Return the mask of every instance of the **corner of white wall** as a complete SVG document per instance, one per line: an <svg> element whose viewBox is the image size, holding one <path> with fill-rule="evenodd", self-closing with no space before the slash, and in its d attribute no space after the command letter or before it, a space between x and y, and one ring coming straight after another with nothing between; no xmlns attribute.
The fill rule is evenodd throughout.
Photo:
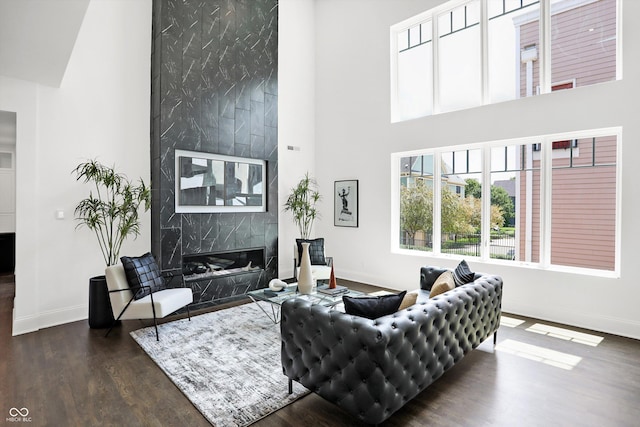
<svg viewBox="0 0 640 427"><path fill-rule="evenodd" d="M279 209L281 208L291 188L308 172L313 175L315 168L315 0L280 0L279 9L278 48L279 52L278 77L278 178ZM299 236L298 231L292 221L291 214L279 210L278 217L279 228L278 239L278 252L279 256L278 269L280 278L293 277L293 247L295 238Z"/></svg>
<svg viewBox="0 0 640 427"><path fill-rule="evenodd" d="M151 24L152 0L91 2L80 30L61 87L53 88L19 80L0 77L0 109L17 112L16 177L16 296L14 302L13 334L17 335L64 323L86 319L88 312L88 283L91 276L103 274L104 264L94 236L86 229L76 231L73 211L78 201L87 195L88 187L75 181L71 171L78 162L90 158L96 158L108 164L116 164L119 170L134 180L141 176L148 183L150 172L149 136ZM150 249L151 217L146 212L142 217L141 236L126 242L122 253L142 254ZM59 209L67 213L64 220L55 219L54 212Z"/></svg>

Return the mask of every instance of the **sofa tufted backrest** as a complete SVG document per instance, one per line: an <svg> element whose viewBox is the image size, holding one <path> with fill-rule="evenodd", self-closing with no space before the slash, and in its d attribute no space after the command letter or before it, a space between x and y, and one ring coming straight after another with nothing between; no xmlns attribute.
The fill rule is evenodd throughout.
<svg viewBox="0 0 640 427"><path fill-rule="evenodd" d="M420 268L420 288L423 290L430 291L433 284L438 277L443 273L449 269L437 267L425 266Z"/></svg>
<svg viewBox="0 0 640 427"><path fill-rule="evenodd" d="M496 276L483 276L473 282L390 315L372 320L350 315L299 299L283 302L281 328L283 373L328 400L335 403L364 422L374 424L382 422L439 377L465 355L497 330L501 313L502 279Z"/></svg>

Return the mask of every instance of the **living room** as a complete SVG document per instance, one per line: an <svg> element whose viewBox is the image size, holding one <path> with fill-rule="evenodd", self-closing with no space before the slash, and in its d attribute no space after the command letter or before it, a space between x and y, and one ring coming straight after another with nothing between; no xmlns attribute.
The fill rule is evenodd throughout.
<svg viewBox="0 0 640 427"><path fill-rule="evenodd" d="M634 222L640 211L640 203L633 193L640 171L623 163L634 156L640 132L634 109L640 86L631 78L640 72L640 58L635 43L640 37L632 18L640 12L640 3L620 0L622 80L394 123L391 119L389 27L444 2L409 0L280 0L278 8L278 192L281 198L307 171L316 177L324 198L314 234L325 238L327 254L333 257L337 277L396 290L412 290L418 286L418 270L425 265L456 266L460 258L407 253L393 250L398 231L392 227L392 153L602 128L622 127L622 161L619 167L620 206L619 237L616 248L619 266L613 275L593 275L468 259L474 269L502 276L505 286L502 308L504 312L640 340L640 315L635 302L640 296L631 268L637 255ZM152 1L70 1L69 10L31 2L34 14L1 27L16 34L1 33L2 46L17 46L42 32L40 42L64 38L57 58L46 57L56 46L47 46L18 75L14 70L0 69L0 110L17 113L16 175L16 284L12 334L19 335L86 319L88 299L87 279L105 271L93 235L76 227L72 212L87 191L70 173L80 161L96 157L108 164L116 164L127 176L151 180L149 125L151 86ZM346 179L359 180L359 224L358 228L333 227L333 182ZM292 247L298 231L287 214L278 209L278 277L292 278ZM152 215L145 213L139 238L127 242L121 254L139 255L150 250L152 238ZM12 7L12 1L3 1L3 6Z"/></svg>

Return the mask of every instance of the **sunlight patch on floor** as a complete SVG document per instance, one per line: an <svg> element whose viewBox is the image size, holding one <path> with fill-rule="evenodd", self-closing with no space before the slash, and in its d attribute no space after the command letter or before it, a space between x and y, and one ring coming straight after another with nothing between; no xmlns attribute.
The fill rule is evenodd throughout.
<svg viewBox="0 0 640 427"><path fill-rule="evenodd" d="M595 347L599 345L604 338L600 336L589 334L579 332L563 328L546 325L539 323L537 323L525 330L531 332L532 332L556 338L574 342Z"/></svg>
<svg viewBox="0 0 640 427"><path fill-rule="evenodd" d="M508 339L501 342L496 346L496 350L515 355L552 366L567 370L572 370L583 359L577 356L552 350L546 348L523 343L518 341Z"/></svg>
<svg viewBox="0 0 640 427"><path fill-rule="evenodd" d="M501 314L500 325L500 326L504 326L512 328L514 328L524 323L526 321L518 319L502 315Z"/></svg>

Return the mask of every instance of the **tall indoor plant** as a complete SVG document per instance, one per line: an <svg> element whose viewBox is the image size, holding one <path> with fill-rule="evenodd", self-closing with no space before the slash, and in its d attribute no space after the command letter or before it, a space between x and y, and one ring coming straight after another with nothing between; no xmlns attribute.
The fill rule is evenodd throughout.
<svg viewBox="0 0 640 427"><path fill-rule="evenodd" d="M298 226L300 233L302 239L309 239L314 221L319 215L315 204L321 200L321 196L318 191L316 182L307 172L295 187L293 187L284 205L284 210L292 213L294 223Z"/></svg>
<svg viewBox="0 0 640 427"><path fill-rule="evenodd" d="M75 210L76 219L80 222L77 227L85 226L95 233L107 267L116 264L119 259L119 254L122 244L127 237L132 236L137 237L140 233L139 207L143 204L145 212L150 208L151 200L151 192L142 179L135 185L124 175L116 172L114 167L105 166L96 160L89 160L78 165L74 170L77 180L92 184L94 188L89 193L88 197L80 201Z"/></svg>
<svg viewBox="0 0 640 427"><path fill-rule="evenodd" d="M137 184L133 184L125 175L116 172L114 167L105 166L96 160L89 160L78 165L73 171L76 176L76 180L91 184L93 188L89 191L89 196L79 202L75 209L75 215L79 223L77 227L85 226L95 233L98 243L107 267L116 264L119 260L119 254L122 244L127 237L132 236L137 237L140 233L139 210L142 204L146 212L150 207L151 201L151 191L141 178ZM114 321L105 276L101 275L91 278L89 282L89 327L94 328L105 328L113 325Z"/></svg>

